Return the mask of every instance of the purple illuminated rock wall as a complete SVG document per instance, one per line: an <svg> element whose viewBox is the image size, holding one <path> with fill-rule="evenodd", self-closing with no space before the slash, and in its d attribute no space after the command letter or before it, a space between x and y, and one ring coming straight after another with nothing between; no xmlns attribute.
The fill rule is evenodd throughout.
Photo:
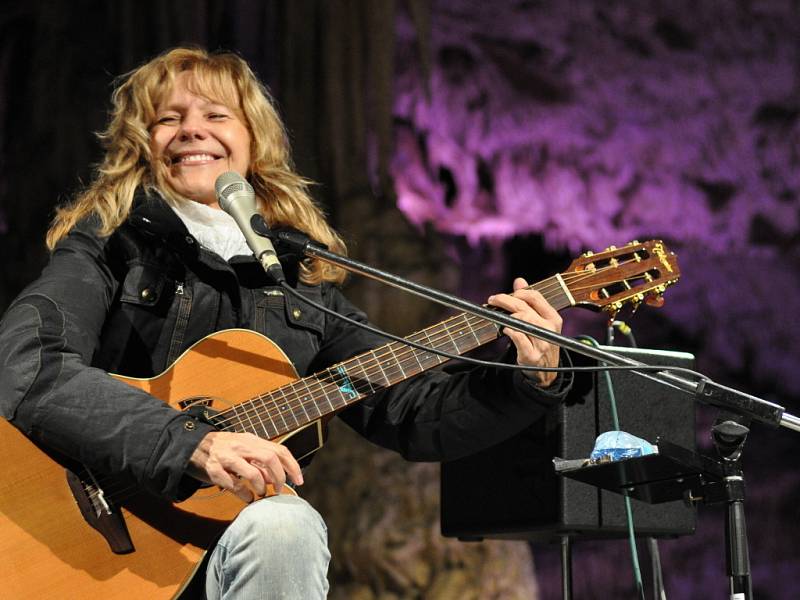
<svg viewBox="0 0 800 600"><path fill-rule="evenodd" d="M472 242L540 232L551 249L597 249L639 238L662 237L680 252L685 274L681 285L673 290L666 316L678 322L687 335L705 337L704 352L731 369L751 368L767 380L779 380L790 394L800 382L794 365L800 345L792 343L784 316L800 306L798 299L798 192L800 188L799 16L790 3L753 3L747 10L736 3L696 2L647 3L609 2L557 3L491 3L462 1L437 3L433 17L434 66L427 99L413 60L401 75L395 115L400 119L394 169L400 206L414 223L432 222L439 230L466 236Z"/></svg>
<svg viewBox="0 0 800 600"><path fill-rule="evenodd" d="M683 279L668 292L666 308L632 319L642 341L649 345L694 350L701 370L800 412L800 325L800 228L800 8L793 2L626 2L498 2L442 0L433 4L431 19L432 62L428 93L417 61L414 28L401 18L396 118L397 147L392 164L400 206L410 220L468 240L471 245L494 246L514 236L542 235L546 249L572 254L637 239L662 238L680 255ZM800 440L786 428L774 433L756 424L748 448L749 512L755 581L760 598L799 597L800 585L784 575L800 567L796 538L800 480L788 455ZM704 510L697 536L666 548L668 579L678 597L723 597L721 511ZM578 597L611 597L600 590L623 592L613 569L594 567L600 587L587 581ZM601 545L595 547L584 564L603 564ZM543 591L554 590L551 569L545 569ZM712 414L700 417L702 446Z"/></svg>

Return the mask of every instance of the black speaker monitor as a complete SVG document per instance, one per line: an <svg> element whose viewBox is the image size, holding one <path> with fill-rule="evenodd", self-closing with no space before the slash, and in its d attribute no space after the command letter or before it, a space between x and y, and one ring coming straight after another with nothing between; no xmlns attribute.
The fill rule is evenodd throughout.
<svg viewBox="0 0 800 600"><path fill-rule="evenodd" d="M485 538L543 540L569 535L580 538L609 538L627 536L624 501L621 496L584 483L556 476L552 461L555 456L571 459L589 457L598 434L613 429L608 389L604 374L577 373L572 391L564 404L553 408L548 415L514 438L472 456L443 464L441 471L441 523L443 535L473 540ZM693 400L689 395L625 371L616 371L612 376L621 429L654 443L659 436L690 450L695 450L695 409ZM636 534L658 537L673 537L694 533L696 521L695 510L681 501L652 505L632 500ZM607 349L648 364L692 367L695 359L691 354L657 350L615 347ZM590 359L572 355L576 365L592 364ZM475 474L490 474L491 480L476 481Z"/></svg>

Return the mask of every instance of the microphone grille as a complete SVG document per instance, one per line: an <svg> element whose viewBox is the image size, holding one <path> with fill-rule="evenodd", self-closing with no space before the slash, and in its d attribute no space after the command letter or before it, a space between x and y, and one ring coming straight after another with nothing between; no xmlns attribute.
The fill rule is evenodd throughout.
<svg viewBox="0 0 800 600"><path fill-rule="evenodd" d="M220 175L215 182L215 190L221 206L226 202L229 196L237 192L247 191L254 193L252 186L238 173L232 171L228 171Z"/></svg>
<svg viewBox="0 0 800 600"><path fill-rule="evenodd" d="M231 193L240 191L244 189L244 185L238 181L237 183L232 183L226 186L222 192L223 194L227 195Z"/></svg>

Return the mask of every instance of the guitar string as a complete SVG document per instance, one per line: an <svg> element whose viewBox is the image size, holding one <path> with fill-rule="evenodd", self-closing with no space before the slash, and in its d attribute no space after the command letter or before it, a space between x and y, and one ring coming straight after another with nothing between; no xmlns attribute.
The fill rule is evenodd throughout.
<svg viewBox="0 0 800 600"><path fill-rule="evenodd" d="M300 392L300 396L310 393L325 392L326 387L339 387L335 381L337 368L345 366L341 363L314 375L318 376L325 374L321 382L319 377L313 381L313 388L309 387L309 380L305 378L292 383L279 389L284 396L281 400L289 400L278 405L278 399L274 397L276 390L267 394L261 395L239 404L234 409L230 409L221 414L229 413L230 417L217 418L216 423L225 426L229 423L238 421L243 422L244 417L251 420L255 417L260 420L263 415L275 424L276 416L286 423L284 415L287 408L291 408L289 415L298 420L295 412L298 407L294 402L298 399L297 390L290 390L287 397L286 387L297 387L302 384L306 389ZM388 355L397 356L397 342L393 342L376 349L382 351L382 355L375 355L372 360L383 363ZM538 290L547 292L556 290L561 291L561 284L557 283L543 286ZM404 360L410 354L416 357L417 353L424 353L424 351L406 346ZM414 340L415 335L423 333L430 339L429 332L441 326L442 324L411 334L410 339ZM571 279L584 279L594 277L599 270L594 272L581 273ZM365 361L360 365L354 365L350 368L361 367L362 371L368 368L369 362ZM466 325L471 326L483 319L475 316L472 322L467 321ZM269 400L279 409L275 412L266 406ZM307 414L305 402L301 400L299 406ZM448 325L444 330L446 334L452 333ZM285 434L276 427L277 435ZM316 407L315 403L311 401L311 407ZM534 284L531 288L536 288L539 284ZM453 318L463 317L463 313ZM548 284L547 280L539 283ZM256 405L259 400L261 405ZM246 403L247 407L242 408ZM266 412L262 410L266 407ZM330 398L326 398L330 402Z"/></svg>
<svg viewBox="0 0 800 600"><path fill-rule="evenodd" d="M215 424L225 426L232 422L241 421L245 418L258 417L262 414L274 422L274 417L283 413L287 407L292 409L292 416L297 416L298 408L305 409L316 405L312 398L310 403L301 397L320 392L328 395L327 390L340 390L340 386L336 383L337 375L348 379L350 371L355 376L364 377L372 388L373 375L386 374L387 368L404 372L403 366L413 362L420 357L430 360L425 354L433 357L433 353L403 345L398 342L392 342L360 355L373 354L371 359L364 360L357 357L332 366L325 370L294 382L283 387L255 397L223 412L230 416L215 419ZM479 331L474 325L496 331L496 327L487 320L475 316L465 317L465 313L453 317L433 328L412 334L409 338L413 341L420 341L414 338L424 334L426 339L421 341L438 349L442 346L454 346L456 353L463 353L485 343L488 339L463 351L459 346L466 338L471 342ZM261 410L270 401L276 404L276 400L280 400L284 411L267 408L265 413ZM436 357L439 365L449 359ZM454 345L454 333L460 338ZM387 384L392 385L391 379L386 375ZM279 391L284 398L275 398ZM242 410L243 403L248 405ZM386 386L379 384L381 388Z"/></svg>
<svg viewBox="0 0 800 600"><path fill-rule="evenodd" d="M402 355L398 357L395 351L395 346L401 346L398 342L393 342L375 350L383 350L382 355L376 355L371 361L367 361L360 366L370 386L374 390L369 375L377 374L371 362L378 366L387 381L388 385L394 385L390 380L386 373L388 367L393 371L393 376L397 376L396 373L399 370L403 377L400 381L408 378L403 367L403 363L408 360L411 355L423 371L449 360L445 357L441 357L434 354L413 348L405 345ZM429 332L432 329L440 329L436 332L440 339L449 337L454 346L457 353L464 353L487 342L478 340L479 343L465 350L461 350L459 346L459 341L452 337L453 331L450 326L456 324L459 328L462 324L454 323L449 323L444 328L436 326L419 331L417 334L425 333L429 343L431 343ZM468 331L460 330L454 332L461 338L472 336L476 337L477 332L473 326L483 321L482 326L489 326L494 330L494 325L487 320L466 313L462 313L451 318L446 321L456 321L460 318L467 316L466 322L464 325L468 326ZM275 422L275 414L281 417L285 425L284 411L281 411L274 396L275 390L269 394L257 396L257 399L261 400L263 405L266 409L267 416L273 424L276 429ZM618 269L620 265L627 264L634 261L624 261L615 266L613 265L592 271L573 272L561 273L562 279L566 279L572 281L591 278L596 276L606 270ZM528 286L528 289L538 289L543 295L554 290L559 290L562 286L558 281L557 277L553 276L539 283ZM244 421L243 417L245 416L250 420L254 433L257 433L256 423L252 420L252 415L246 413L243 415L234 413L232 417L221 420L225 426L234 421L238 420L243 429L247 431L247 425ZM305 393L324 393L327 397L326 387L337 386L335 381L321 381L317 379L315 383L316 390L308 388ZM391 364L387 367L381 365L376 363L386 358L389 354L393 355L397 365ZM311 419L306 423L300 424L295 413L296 406L292 408L291 415L295 418L297 429L317 419ZM255 409L256 415L261 423L261 428L264 434L270 436L268 432L259 411ZM437 364L431 366L421 367L420 355L426 363L433 359ZM108 487L104 492L109 500L112 494L118 494L119 491L110 492ZM294 398L286 397L289 402L284 405L292 406L293 400L297 400L297 397ZM274 408L267 407L266 400L272 400ZM289 428L287 431L277 433L276 437L296 429ZM300 406L304 408L304 413L307 415L302 400ZM368 393L359 393L359 397L364 395L368 395ZM272 414L275 407L279 410L276 413ZM368 369L374 370L370 374ZM290 385L294 386L297 382L294 382ZM443 330L444 334L440 335ZM332 371L329 375L333 375Z"/></svg>
<svg viewBox="0 0 800 600"><path fill-rule="evenodd" d="M310 382L308 380L280 392L283 396L282 405L291 409L287 414L295 420L294 426L285 430L275 427L275 415L281 411L277 404L277 394L269 394L258 399L243 416L241 411L222 423L223 427L248 427L247 419L254 425L253 410L261 411L273 425L274 431L269 431L265 426L264 419L255 415L268 437L277 437L319 418L327 412L319 410L320 396L329 402L332 412L354 402L362 397L383 389L427 369L444 363L447 359L430 353L420 354L403 351L401 346L395 345L383 353L384 361L379 358L354 364L351 368L344 367L347 379L343 383L345 389L334 381L337 371L324 373ZM460 353L481 345L493 337L496 330L492 327L492 335L483 337L479 344L474 343L475 334L485 335L486 331L457 329L445 329L438 339L431 339L430 343L436 347L440 342L452 343L456 352ZM353 385L349 378L352 374L363 385ZM392 359L390 363L385 362L390 354ZM315 416L310 418L309 411ZM483 329L490 330L488 325Z"/></svg>

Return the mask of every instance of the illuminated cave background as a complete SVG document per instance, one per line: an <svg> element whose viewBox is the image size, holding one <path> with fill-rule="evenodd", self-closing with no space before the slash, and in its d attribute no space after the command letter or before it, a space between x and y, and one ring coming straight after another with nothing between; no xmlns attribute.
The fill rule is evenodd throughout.
<svg viewBox="0 0 800 600"><path fill-rule="evenodd" d="M643 309L630 320L641 345L694 351L701 371L798 412L800 286L798 220L800 213L800 21L796 2L496 2L442 1L433 3L429 87L416 59L416 35L410 23L401 19L395 111L397 144L392 165L400 207L412 222L467 240L474 253L496 257L520 272L543 257L519 255L522 250L545 250L553 265L586 248L599 249L637 239L662 238L678 253L683 274L680 283L668 290L663 310ZM754 424L746 450L747 502L756 595L760 598L799 597L800 586L791 574L799 568L797 503L800 485L794 460L798 434ZM723 510L701 507L697 536L663 544L668 589L677 597L723 597ZM627 550L610 551L592 542L576 553L576 595L583 598L598 590L629 593L630 581L621 581L616 565ZM558 596L558 566L555 554L544 552L538 562L544 598ZM569 331L602 334L598 319L573 312L566 315ZM464 289L478 297L498 282L465 273ZM700 413L698 441L707 450L712 410Z"/></svg>

